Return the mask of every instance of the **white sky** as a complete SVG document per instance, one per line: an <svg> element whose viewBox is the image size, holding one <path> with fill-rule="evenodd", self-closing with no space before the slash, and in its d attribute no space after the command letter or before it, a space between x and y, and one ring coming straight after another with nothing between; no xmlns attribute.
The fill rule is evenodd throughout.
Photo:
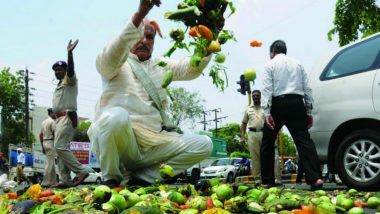
<svg viewBox="0 0 380 214"><path fill-rule="evenodd" d="M0 68L9 67L13 70L23 69L27 66L29 70L35 73L31 86L37 89L32 98L38 106L51 106L52 94L55 87L53 83L54 74L50 67L56 60L67 60L66 46L69 40L78 38L80 41L74 53L75 66L79 82L78 113L82 116L93 118L94 114L94 106L101 92L101 80L95 68L95 57L107 43L116 36L138 7L139 0L124 1L120 0L109 1L93 0L79 1L75 0L55 1L42 0L24 1L10 1L0 0L2 7L2 20L0 24ZM330 43L327 39L327 33L333 26L332 22L334 18L335 1L293 0L278 1L274 0L233 0L238 12L226 21L225 28L233 31L238 41L229 43L224 46L222 51L228 55L225 65L228 69L229 87L222 93L216 89L207 74L193 81L172 83L172 86L184 87L190 91L198 91L205 102L206 109L222 108L221 116L228 116L221 125L233 122L240 123L248 99L236 91L238 87L236 82L245 69L252 67L257 71L257 78L254 88L260 88L260 74L264 65L269 59L269 46L274 40L283 39L288 45L288 55L296 58L302 62L308 72L318 60L324 54L338 47L336 39ZM154 8L149 16L150 19L155 19L161 26L165 39L156 38L155 56L162 55L172 44L168 35L171 29L182 25L163 19L164 13L175 9L180 0L162 0L161 8ZM265 44L260 48L253 48L248 45L251 40L258 40ZM184 51L178 51L172 57L177 58L189 55ZM211 124L208 128L213 128L215 124ZM213 119L213 114L206 119Z"/></svg>

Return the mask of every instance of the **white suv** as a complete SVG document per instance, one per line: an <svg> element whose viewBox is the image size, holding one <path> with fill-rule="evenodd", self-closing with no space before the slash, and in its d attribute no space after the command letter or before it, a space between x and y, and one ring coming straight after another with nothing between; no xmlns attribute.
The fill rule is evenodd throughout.
<svg viewBox="0 0 380 214"><path fill-rule="evenodd" d="M321 162L328 164L330 172L338 173L343 182L348 186L360 189L380 189L380 32L365 39L343 47L323 58L312 71L309 78L313 90L314 104L313 111L314 125L309 131L316 146Z"/></svg>

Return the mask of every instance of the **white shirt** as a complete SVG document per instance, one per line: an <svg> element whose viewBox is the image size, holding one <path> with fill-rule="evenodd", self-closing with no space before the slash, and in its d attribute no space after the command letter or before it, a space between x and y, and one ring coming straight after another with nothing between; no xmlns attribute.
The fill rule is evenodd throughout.
<svg viewBox="0 0 380 214"><path fill-rule="evenodd" d="M264 68L263 77L262 104L263 109L264 108L265 115L270 115L270 110L272 103L272 98L278 96L288 94L296 94L300 95L304 97L305 105L307 114L311 115L313 99L312 96L312 90L309 85L309 81L308 76L303 67L299 62L291 58L284 54L278 54L266 64Z"/></svg>
<svg viewBox="0 0 380 214"><path fill-rule="evenodd" d="M138 143L144 147L148 147L171 141L170 135L173 135L177 133L165 133L162 129L162 119L160 113L156 107L154 102L150 97L143 86L135 76L127 59L133 58L139 61L136 55L130 53L131 48L144 36L144 26L143 22L137 29L133 23L129 22L118 37L108 44L98 56L96 62L96 66L98 71L101 75L103 83L103 92L96 106L95 114L95 123L102 113L103 109L111 107L121 107L127 110L131 120L132 126ZM164 110L168 105L168 99L165 89L161 87L162 78L168 68L173 71L173 81L189 80L194 79L202 74L202 70L206 67L211 57L210 56L203 59L199 67L194 68L190 64L190 59L186 58L182 60L176 61L163 58L150 59L140 63L141 66L152 80L158 91ZM156 65L161 61L168 62L165 68Z"/></svg>
<svg viewBox="0 0 380 214"><path fill-rule="evenodd" d="M25 165L25 156L21 151L17 156L17 163L23 163L21 164Z"/></svg>

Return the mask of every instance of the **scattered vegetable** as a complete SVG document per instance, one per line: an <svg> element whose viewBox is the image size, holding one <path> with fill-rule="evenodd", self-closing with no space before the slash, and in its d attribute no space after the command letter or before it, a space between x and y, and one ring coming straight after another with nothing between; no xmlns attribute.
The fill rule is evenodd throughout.
<svg viewBox="0 0 380 214"><path fill-rule="evenodd" d="M254 40L250 42L250 46L253 47L261 47L263 43L261 42L259 42L255 40Z"/></svg>
<svg viewBox="0 0 380 214"><path fill-rule="evenodd" d="M237 41L229 30L223 30L224 24L224 14L228 6L231 12L230 15L234 13L236 9L231 1L227 0L183 0L178 6L176 11L165 13L165 18L175 21L181 22L185 25L189 35L194 41L187 44L183 42L184 34L178 29L173 29L170 34L175 43L163 56L169 57L177 48L184 49L190 52L189 47L193 45L192 58L191 63L192 67L199 67L201 59L207 56L211 53L221 52L221 46L229 40ZM228 81L225 67L218 65L226 60L224 55L224 59L221 57L213 62L214 64L209 71L209 75L212 79L214 85L223 91L228 84ZM220 74L224 72L225 78L223 79Z"/></svg>
<svg viewBox="0 0 380 214"><path fill-rule="evenodd" d="M173 71L169 69L170 70L167 70L162 79L161 87L163 88L167 88L168 85L172 82L173 76Z"/></svg>

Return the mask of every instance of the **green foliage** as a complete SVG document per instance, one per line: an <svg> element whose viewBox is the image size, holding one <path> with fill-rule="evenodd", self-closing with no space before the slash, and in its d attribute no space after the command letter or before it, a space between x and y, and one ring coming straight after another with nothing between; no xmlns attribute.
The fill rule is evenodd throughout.
<svg viewBox="0 0 380 214"><path fill-rule="evenodd" d="M197 119L201 116L204 109L203 103L204 101L200 96L198 92L190 92L181 87L177 88L169 88L170 97L172 98L172 102L168 105L168 111L169 115L173 121L178 127L184 123L184 122L189 121L193 126Z"/></svg>
<svg viewBox="0 0 380 214"><path fill-rule="evenodd" d="M281 133L281 140L282 148L280 148L281 154L281 155L286 156L296 156L296 148L293 140L291 136L286 133L282 132Z"/></svg>
<svg viewBox="0 0 380 214"><path fill-rule="evenodd" d="M340 47L347 44L358 39L360 34L362 38L371 35L380 31L380 9L378 5L376 5L376 0L338 0L336 4L335 13L335 17L333 22L334 26L328 33L328 38L331 42L333 34L338 34L339 38Z"/></svg>
<svg viewBox="0 0 380 214"><path fill-rule="evenodd" d="M240 125L236 123L230 123L232 124L227 124L226 126L221 128L217 130L217 134L214 130L210 130L213 134L219 138L221 138L227 140L227 153L230 154L236 151L244 152L248 153L248 150L247 145L242 145L240 141L240 133L241 135L240 129Z"/></svg>
<svg viewBox="0 0 380 214"><path fill-rule="evenodd" d="M243 157L250 158L251 158L250 154L246 152L235 151L231 153L230 156L231 157L238 157L245 158Z"/></svg>
<svg viewBox="0 0 380 214"><path fill-rule="evenodd" d="M1 119L2 135L2 149L4 154L8 154L8 144L17 144L25 142L25 125L24 121L25 115L25 99L24 76L24 71L18 71L13 74L8 67L0 71L0 104L2 107ZM34 137L30 138L34 140Z"/></svg>
<svg viewBox="0 0 380 214"><path fill-rule="evenodd" d="M90 142L89 138L87 134L87 131L91 125L91 122L89 121L83 121L85 122L81 122L76 129L75 132L73 140L79 142Z"/></svg>

